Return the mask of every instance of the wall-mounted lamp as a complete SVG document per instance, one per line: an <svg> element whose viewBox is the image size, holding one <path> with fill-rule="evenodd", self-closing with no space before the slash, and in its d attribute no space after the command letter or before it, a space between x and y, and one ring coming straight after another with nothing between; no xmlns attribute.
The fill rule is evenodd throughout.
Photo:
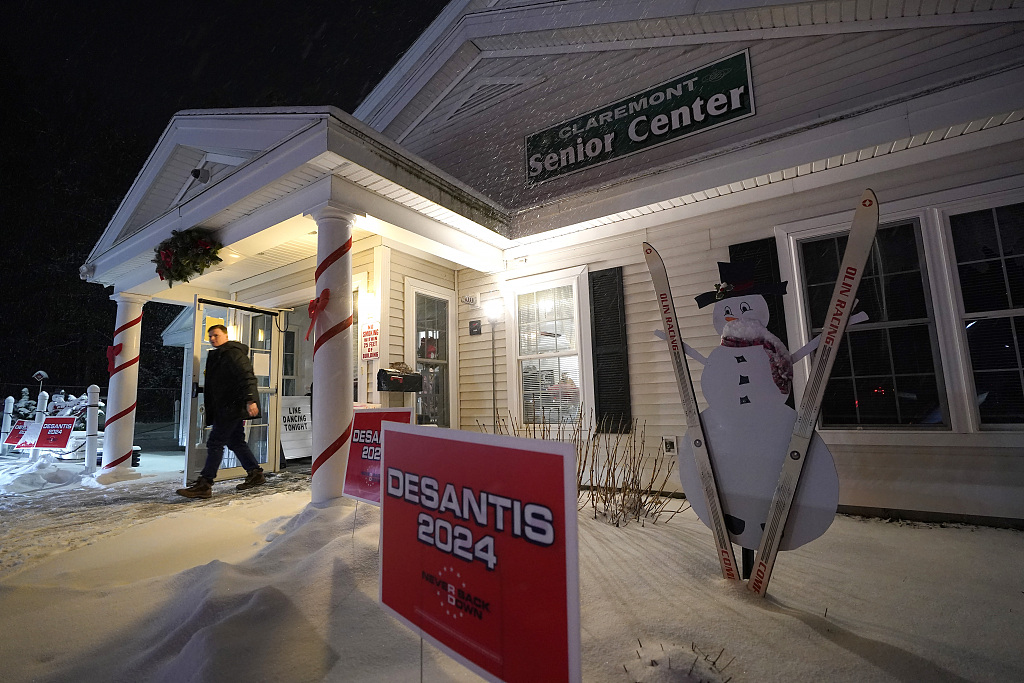
<svg viewBox="0 0 1024 683"><path fill-rule="evenodd" d="M379 320L381 314L379 310L379 300L376 294L371 292L360 289L359 292L358 309L360 318L366 321L375 320Z"/></svg>
<svg viewBox="0 0 1024 683"><path fill-rule="evenodd" d="M209 169L203 168L196 168L191 171L191 176L199 182L199 183L204 184L209 183L211 176Z"/></svg>

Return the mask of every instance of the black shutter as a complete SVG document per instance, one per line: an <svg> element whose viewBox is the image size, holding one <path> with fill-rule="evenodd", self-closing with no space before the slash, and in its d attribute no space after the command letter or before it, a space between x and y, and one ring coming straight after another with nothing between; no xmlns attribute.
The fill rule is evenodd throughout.
<svg viewBox="0 0 1024 683"><path fill-rule="evenodd" d="M752 261L754 265L754 285L779 282L781 278L775 240L771 238L736 244L729 246L730 262ZM788 346L788 341L784 308L782 297L769 295L765 297L769 309L770 319L766 329Z"/></svg>
<svg viewBox="0 0 1024 683"><path fill-rule="evenodd" d="M629 431L632 423L622 267L589 272L590 301L595 390L595 417L599 430L608 433L624 433Z"/></svg>

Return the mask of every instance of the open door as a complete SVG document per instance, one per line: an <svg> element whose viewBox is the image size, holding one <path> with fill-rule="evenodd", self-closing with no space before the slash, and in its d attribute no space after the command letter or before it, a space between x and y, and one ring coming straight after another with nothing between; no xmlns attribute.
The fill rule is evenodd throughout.
<svg viewBox="0 0 1024 683"><path fill-rule="evenodd" d="M283 332L279 323L280 310L257 307L233 301L196 296L194 303L193 357L192 368L186 467L184 480L187 485L196 480L206 460L205 444L210 429L205 423L203 393L206 359L212 347L207 338L207 330L212 325L221 324L228 328L229 338L247 345L257 380L261 417L245 421L246 439L257 460L266 471L277 471L279 467L280 388ZM228 449L217 476L219 480L246 476L232 452Z"/></svg>

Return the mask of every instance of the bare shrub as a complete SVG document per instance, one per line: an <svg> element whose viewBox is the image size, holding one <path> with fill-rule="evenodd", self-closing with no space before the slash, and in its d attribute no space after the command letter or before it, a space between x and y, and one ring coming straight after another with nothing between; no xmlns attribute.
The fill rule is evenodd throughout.
<svg viewBox="0 0 1024 683"><path fill-rule="evenodd" d="M623 526L632 521L656 523L673 500L680 503L665 521L688 507L688 503L667 495L665 489L676 463L674 458L667 456L660 443L654 456L648 456L646 449L646 425L634 419L627 432L609 433L607 421L596 425L593 419L585 419L581 411L572 423L519 423L510 415L497 421L495 432L501 435L562 441L574 444L576 450L578 510L591 505L594 516L616 526ZM487 426L477 421L480 431L488 432Z"/></svg>

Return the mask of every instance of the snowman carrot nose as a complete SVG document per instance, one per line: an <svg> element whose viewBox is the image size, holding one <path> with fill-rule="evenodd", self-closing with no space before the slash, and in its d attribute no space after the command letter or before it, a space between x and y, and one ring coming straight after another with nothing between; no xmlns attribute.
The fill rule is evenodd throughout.
<svg viewBox="0 0 1024 683"><path fill-rule="evenodd" d="M733 316L726 316L725 319L726 322L731 322L736 320L737 318Z"/></svg>

